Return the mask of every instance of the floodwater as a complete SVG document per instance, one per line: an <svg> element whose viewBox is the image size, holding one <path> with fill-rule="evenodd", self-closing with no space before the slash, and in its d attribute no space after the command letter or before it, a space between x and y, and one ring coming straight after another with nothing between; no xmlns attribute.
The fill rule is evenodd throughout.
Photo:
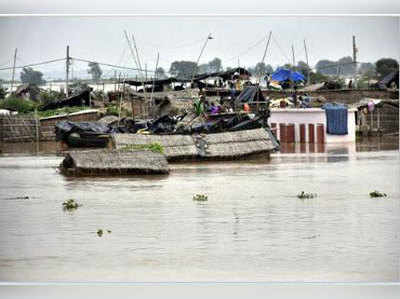
<svg viewBox="0 0 400 299"><path fill-rule="evenodd" d="M400 157L397 144L386 150L359 144L325 149L319 152L273 154L270 160L254 160L233 162L174 164L169 176L68 178L58 172L57 167L63 158L53 155L4 156L0 158L0 281L244 281L400 281ZM62 202L72 197L83 205L75 211L66 213L62 208ZM317 198L302 200L296 197L300 191L318 193ZM378 190L388 194L388 198L369 198L369 192ZM193 195L198 193L208 194L208 201L198 202L192 200ZM101 238L95 233L102 228L105 232Z"/></svg>

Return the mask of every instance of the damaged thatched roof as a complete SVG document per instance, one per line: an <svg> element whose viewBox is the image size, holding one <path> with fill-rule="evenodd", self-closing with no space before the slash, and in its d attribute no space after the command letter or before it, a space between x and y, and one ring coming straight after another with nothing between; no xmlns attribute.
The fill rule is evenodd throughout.
<svg viewBox="0 0 400 299"><path fill-rule="evenodd" d="M163 146L165 155L168 160L200 159L224 159L245 156L256 153L269 152L276 150L278 146L273 140L269 131L263 128L258 129L221 133L198 135L152 135L130 134L114 134L113 137L114 146L118 149L131 145L139 145L157 143Z"/></svg>
<svg viewBox="0 0 400 299"><path fill-rule="evenodd" d="M168 164L165 158L162 154L146 150L130 151L111 151L96 150L92 151L87 151L71 152L67 154L60 166L65 173L72 174L81 174L85 175L92 174L165 174L169 172Z"/></svg>
<svg viewBox="0 0 400 299"><path fill-rule="evenodd" d="M192 137L188 135L153 135L131 134L114 134L113 139L116 149L120 149L130 145L144 145L148 144L157 143L161 145L164 149L164 153L167 159L182 159L195 157L197 154L197 150L194 144Z"/></svg>

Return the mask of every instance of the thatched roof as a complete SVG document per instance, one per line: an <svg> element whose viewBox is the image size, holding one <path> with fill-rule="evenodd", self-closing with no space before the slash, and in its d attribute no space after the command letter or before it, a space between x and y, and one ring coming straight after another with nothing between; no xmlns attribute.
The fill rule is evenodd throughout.
<svg viewBox="0 0 400 299"><path fill-rule="evenodd" d="M90 174L165 174L169 172L168 164L165 158L162 154L146 150L130 151L118 151L95 150L89 151L69 152L61 164L61 168L65 173L72 174L81 174L85 175Z"/></svg>
<svg viewBox="0 0 400 299"><path fill-rule="evenodd" d="M191 158L197 155L197 150L192 137L188 135L153 135L131 134L113 134L113 142L116 149L120 149L130 145L144 145L148 144L157 143L163 146L165 156L169 159L180 159Z"/></svg>
<svg viewBox="0 0 400 299"><path fill-rule="evenodd" d="M229 132L205 135L203 139L207 145L207 147L202 155L205 158L229 158L245 156L258 153L274 151L275 146L268 133L262 128L257 129L231 132Z"/></svg>
<svg viewBox="0 0 400 299"><path fill-rule="evenodd" d="M152 135L130 134L113 134L113 142L116 149L120 149L126 146L133 145L141 145L145 144L158 143L162 145L164 149L164 153L167 159L171 161L190 159L222 159L246 156L253 154L273 151L277 148L277 144L273 142L269 133L263 128L250 130L198 135Z"/></svg>

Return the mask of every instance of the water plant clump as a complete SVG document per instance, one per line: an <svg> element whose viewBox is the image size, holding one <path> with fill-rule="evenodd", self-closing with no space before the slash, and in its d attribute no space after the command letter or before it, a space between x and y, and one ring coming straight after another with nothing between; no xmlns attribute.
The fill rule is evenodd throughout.
<svg viewBox="0 0 400 299"><path fill-rule="evenodd" d="M83 205L77 203L74 199L70 199L68 200L63 202L63 209L66 210L75 210L79 207Z"/></svg>
<svg viewBox="0 0 400 299"><path fill-rule="evenodd" d="M387 194L386 193L380 192L375 190L375 191L369 193L370 197L374 198L379 197L387 197Z"/></svg>
<svg viewBox="0 0 400 299"><path fill-rule="evenodd" d="M97 231L97 235L100 237L102 237L102 236L104 233L103 229L98 229ZM106 230L107 233L111 233L111 230Z"/></svg>
<svg viewBox="0 0 400 299"><path fill-rule="evenodd" d="M208 200L208 196L203 194L197 194L193 196L193 200L198 201L206 201Z"/></svg>
<svg viewBox="0 0 400 299"><path fill-rule="evenodd" d="M316 195L318 194L312 193L307 193L303 191L297 195L298 198L303 199L310 199L318 196Z"/></svg>
<svg viewBox="0 0 400 299"><path fill-rule="evenodd" d="M149 143L151 144L135 145L127 145L121 148L122 151L126 151L143 150L149 150L153 152L160 153L164 153L164 149L162 145L158 143Z"/></svg>

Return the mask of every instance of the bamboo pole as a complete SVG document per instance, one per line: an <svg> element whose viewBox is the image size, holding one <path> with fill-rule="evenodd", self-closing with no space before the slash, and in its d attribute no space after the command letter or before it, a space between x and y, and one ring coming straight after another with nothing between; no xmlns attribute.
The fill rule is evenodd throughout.
<svg viewBox="0 0 400 299"><path fill-rule="evenodd" d="M39 129L39 120L37 110L37 108L35 108L35 120L36 142L36 153L38 156L39 152L39 144L40 140Z"/></svg>

